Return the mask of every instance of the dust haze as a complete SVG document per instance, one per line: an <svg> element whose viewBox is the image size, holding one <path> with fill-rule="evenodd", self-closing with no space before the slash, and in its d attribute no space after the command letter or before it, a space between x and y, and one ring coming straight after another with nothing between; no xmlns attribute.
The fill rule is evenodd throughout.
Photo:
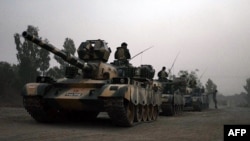
<svg viewBox="0 0 250 141"><path fill-rule="evenodd" d="M59 48L61 48L66 37L72 38L77 48L82 41L90 39L103 39L107 41L113 52L108 62L113 61L114 51L123 41L127 42L132 56L153 45L153 48L136 57L131 63L136 66L143 64L152 64L157 72L164 66L170 68L178 52L181 52L173 68L173 73L176 74L181 70L186 70L191 71L199 68L198 76L205 72L201 80L204 85L210 77L218 86L219 93L226 95L238 94L244 91L243 86L246 80L250 75L249 53L250 35L250 11L250 2L247 0L223 0L219 1L213 0L207 0L199 1L191 0L187 1L183 0L122 0L118 1L112 0L106 0L105 3L100 0L86 1L88 0L76 1L57 0L51 1L10 0L12 1L0 1L0 18L2 19L0 23L0 60L17 64L16 53L13 34L26 30L28 25L32 25L38 27L40 36L47 39L53 44ZM50 65L58 65L53 59Z"/></svg>

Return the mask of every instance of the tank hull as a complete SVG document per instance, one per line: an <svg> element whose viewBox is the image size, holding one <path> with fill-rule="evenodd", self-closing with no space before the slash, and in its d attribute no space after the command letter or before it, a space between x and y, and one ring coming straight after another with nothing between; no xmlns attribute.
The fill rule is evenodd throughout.
<svg viewBox="0 0 250 141"><path fill-rule="evenodd" d="M46 83L29 83L25 85L22 94L24 101L24 106L29 113L38 121L41 122L57 121L57 115L59 116L65 115L65 119L71 114L78 113L90 113L90 115L86 114L84 116L84 118L90 117L95 118L92 114L93 112L97 116L98 113L104 111L104 105L102 100L98 99L99 94L98 90L108 82L104 81L99 81L101 80L96 81L87 79L86 80L82 79L65 79L52 84ZM40 115L42 117L33 116L34 115ZM40 118L44 117L44 119Z"/></svg>
<svg viewBox="0 0 250 141"><path fill-rule="evenodd" d="M151 85L147 85L143 82L136 81L126 84L110 84L105 81L86 79L65 79L52 84L46 83L30 83L26 84L22 92L22 95L24 99L24 106L33 118L39 122L51 122L70 118L74 120L81 119L95 119L99 112L107 112L114 124L120 126L130 127L138 123L152 121L157 119L161 102L160 94L153 90Z"/></svg>

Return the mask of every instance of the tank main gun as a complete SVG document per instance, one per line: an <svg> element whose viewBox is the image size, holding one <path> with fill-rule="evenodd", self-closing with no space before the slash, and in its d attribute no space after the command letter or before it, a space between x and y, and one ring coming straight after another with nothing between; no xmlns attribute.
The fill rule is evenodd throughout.
<svg viewBox="0 0 250 141"><path fill-rule="evenodd" d="M111 50L107 45L107 43L103 40L97 39L99 40L88 40L84 42L82 42L77 50L78 56L79 57L76 57L65 52L55 47L51 44L47 43L39 38L25 31L22 34L23 37L28 40L36 44L42 48L60 57L61 58L65 61L79 69L81 69L83 78L90 78L100 80L105 80L110 79L116 76L117 76L117 71L116 69L113 65L105 63L108 61L111 51ZM71 78L71 70L69 70L69 74ZM67 76L67 69L66 71L66 78Z"/></svg>
<svg viewBox="0 0 250 141"><path fill-rule="evenodd" d="M74 66L75 66L80 69L86 70L90 70L90 71L94 69L94 66L92 66L88 64L82 60L81 60L76 57L66 53L53 46L52 44L49 44L43 41L37 37L36 37L33 35L25 31L22 34L23 37L28 40L36 44L42 48L47 50L47 51L51 52L56 55L60 57L65 61Z"/></svg>

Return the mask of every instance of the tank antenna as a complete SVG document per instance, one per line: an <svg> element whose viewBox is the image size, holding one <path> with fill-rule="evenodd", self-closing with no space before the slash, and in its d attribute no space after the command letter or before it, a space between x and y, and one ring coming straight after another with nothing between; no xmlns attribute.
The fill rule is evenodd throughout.
<svg viewBox="0 0 250 141"><path fill-rule="evenodd" d="M129 61L130 61L137 56L150 49L151 48L153 48L153 46L150 47L140 52L132 57Z"/></svg>
<svg viewBox="0 0 250 141"><path fill-rule="evenodd" d="M173 63L172 64L171 68L169 69L169 73L170 73L178 57L180 53L180 50L175 58Z"/></svg>

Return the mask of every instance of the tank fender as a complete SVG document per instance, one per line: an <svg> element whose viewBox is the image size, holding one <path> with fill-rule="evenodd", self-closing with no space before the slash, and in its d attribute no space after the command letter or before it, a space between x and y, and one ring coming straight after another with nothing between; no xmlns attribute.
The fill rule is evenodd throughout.
<svg viewBox="0 0 250 141"><path fill-rule="evenodd" d="M141 104L141 105L145 105L147 102L147 100L145 94L145 89L135 86L133 86L132 88L131 86L131 91L130 98L132 103L136 105Z"/></svg>
<svg viewBox="0 0 250 141"><path fill-rule="evenodd" d="M48 87L52 85L51 84L43 83L29 83L25 85L22 90L21 93L22 96L38 96L36 95L42 96L44 95L46 90L48 90Z"/></svg>
<svg viewBox="0 0 250 141"><path fill-rule="evenodd" d="M129 87L127 86L111 85L105 85L100 91L101 95L99 96L100 98L104 97L102 98L107 97L123 97L129 100L130 99L127 93L128 93L129 89Z"/></svg>
<svg viewBox="0 0 250 141"><path fill-rule="evenodd" d="M154 104L155 98L153 94L153 91L149 89L147 91L148 95L147 99L149 105L150 104L154 105L155 103Z"/></svg>

